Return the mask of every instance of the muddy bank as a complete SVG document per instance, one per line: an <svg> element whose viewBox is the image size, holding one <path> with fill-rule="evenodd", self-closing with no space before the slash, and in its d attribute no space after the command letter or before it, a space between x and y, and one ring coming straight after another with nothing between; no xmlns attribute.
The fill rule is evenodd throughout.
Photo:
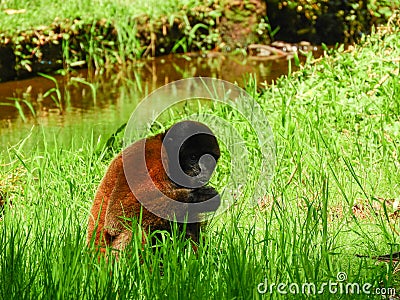
<svg viewBox="0 0 400 300"><path fill-rule="evenodd" d="M158 56L170 53L176 53L213 50L227 52L237 49L246 50L249 44L261 44L268 45L276 38L292 42L310 41L314 44L319 43L353 42L363 33L368 33L372 22L371 13L366 0L332 1L295 0L289 1L263 0L238 0L232 1L223 0L219 1L208 1L197 7L183 7L172 16L166 16L155 19L145 15L134 18L129 18L123 23L107 19L91 21L78 18L61 20L57 19L47 26L26 30L15 36L9 36L5 33L0 32L0 82L28 77L37 73L85 66L97 68L126 62L147 56Z"/></svg>
<svg viewBox="0 0 400 300"><path fill-rule="evenodd" d="M227 51L237 48L242 48L251 43L269 43L270 39L263 19L266 13L266 4L260 0L243 0L225 4L213 3L178 12L172 21L166 17L155 21L146 16L130 19L128 28L119 28L110 20L102 20L92 23L88 23L81 19L67 20L55 20L50 26L28 30L15 37L0 33L0 81L4 81L27 77L33 74L86 65L97 67L119 63L145 56L157 56L175 52L201 51L215 49ZM121 36L125 34L133 34L132 44L121 44Z"/></svg>

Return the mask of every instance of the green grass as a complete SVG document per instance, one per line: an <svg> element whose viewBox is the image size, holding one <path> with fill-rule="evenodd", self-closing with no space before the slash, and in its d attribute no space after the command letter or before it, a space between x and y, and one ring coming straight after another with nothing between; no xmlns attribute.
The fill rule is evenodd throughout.
<svg viewBox="0 0 400 300"><path fill-rule="evenodd" d="M104 18L117 24L122 24L136 17L143 15L149 16L151 20L155 20L163 16L170 16L182 9L187 9L201 2L196 0L187 0L181 1L173 0L159 1L151 0L140 3L139 2L122 0L112 1L106 0L86 1L70 1L66 2L60 1L50 1L46 0L38 1L15 0L11 1L0 1L0 10L4 11L8 9L19 10L25 10L24 12L16 13L9 15L1 11L0 24L1 31L11 34L18 33L22 31L40 26L48 26L53 23L55 19L63 20L79 18L88 23L100 20Z"/></svg>
<svg viewBox="0 0 400 300"><path fill-rule="evenodd" d="M400 122L400 83L399 79L400 35L398 28L387 28L395 31L383 31L368 38L354 50L345 53L340 50L314 63L310 62L297 73L282 78L261 92L256 91L254 82L250 81L247 90L265 110L274 134L277 154L275 174L267 194L261 199L253 199L251 195L259 187L254 185L259 176L257 146L255 138L241 116L226 107L216 106L213 113L228 119L240 133L247 136L244 142L253 159L248 165L247 184L239 189L225 192L224 197L238 199L229 211L215 218L206 229L197 256L192 252L189 244L175 235L165 235L156 250L141 246L140 240L135 239L118 261L102 262L85 244L87 218L95 190L108 164L95 126L77 124L73 136L45 125L37 127L27 138L14 146L3 146L1 150L1 191L13 205L6 206L0 229L0 299L31 299L254 299L265 298L284 299L288 297L275 292L261 296L256 289L260 283L313 283L318 287L330 281L337 282L337 273L347 273L347 283L368 283L375 287L396 288L400 294L399 265L356 256L356 254L371 256L400 251L399 220L389 203L382 201L400 198L399 146ZM221 191L230 177L229 154L224 146L223 154L212 184ZM374 295L330 295L326 287L325 293L313 297L317 299L382 298ZM170 123L185 116L171 113ZM297 299L306 299L306 294L289 295ZM251 200L259 201L259 206L250 205ZM209 112L208 107L199 109L201 113Z"/></svg>
<svg viewBox="0 0 400 300"><path fill-rule="evenodd" d="M0 43L12 50L15 56L17 73L46 71L46 64L54 70L54 66L68 68L79 66L86 63L90 67L98 68L137 59L143 55L157 55L186 50L208 50L215 46L216 38L215 19L220 16L222 9L210 2L191 0L146 1L142 3L124 0L110 1L46 1L17 1L0 1ZM40 63L35 67L35 61Z"/></svg>

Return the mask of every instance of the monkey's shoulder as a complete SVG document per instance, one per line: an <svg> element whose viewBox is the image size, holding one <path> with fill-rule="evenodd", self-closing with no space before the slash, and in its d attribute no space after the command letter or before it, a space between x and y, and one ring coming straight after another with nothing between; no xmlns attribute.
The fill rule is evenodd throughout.
<svg viewBox="0 0 400 300"><path fill-rule="evenodd" d="M133 143L123 150L122 155L124 160L130 160L128 161L134 160L138 158L142 159L143 157L147 160L155 160L161 158L162 140L162 136L160 133L159 135L153 136L145 139L139 140Z"/></svg>

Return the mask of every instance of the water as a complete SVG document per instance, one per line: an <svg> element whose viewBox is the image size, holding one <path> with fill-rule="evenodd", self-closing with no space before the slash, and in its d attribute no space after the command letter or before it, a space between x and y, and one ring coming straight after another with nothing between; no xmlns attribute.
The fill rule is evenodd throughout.
<svg viewBox="0 0 400 300"><path fill-rule="evenodd" d="M0 83L0 140L2 149L14 145L30 135L40 135L35 138L40 140L41 128L45 127L47 131L52 132L63 141L70 141L86 133L106 137L113 133L120 125L126 122L138 102L155 89L163 85L176 80L197 76L212 77L226 80L243 86L246 77L253 73L259 83L270 83L277 77L288 74L288 61L285 57L277 60L257 59L246 56L231 56L216 54L207 56L195 55L172 55L140 61L129 65L122 69L113 68L100 73L92 73L87 70L77 70L65 76L57 75L53 77L57 80L59 94L55 91L56 85L52 80L40 76L25 80ZM21 108L16 108L16 98Z"/></svg>

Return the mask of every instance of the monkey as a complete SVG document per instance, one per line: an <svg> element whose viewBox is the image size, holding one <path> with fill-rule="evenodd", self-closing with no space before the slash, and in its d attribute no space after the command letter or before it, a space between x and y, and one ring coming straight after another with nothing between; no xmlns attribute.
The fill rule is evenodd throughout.
<svg viewBox="0 0 400 300"><path fill-rule="evenodd" d="M190 121L181 121L172 126L164 132L135 142L126 148L112 160L96 191L88 222L87 235L87 244L94 243L104 254L107 247L117 250L122 250L128 245L132 238L132 230L129 226L129 220L140 218L142 230L142 243L146 244L146 236L151 231L160 230L172 232L173 221L178 222L178 229L184 230L185 238L191 239L194 251L199 240L200 229L202 224L200 217L202 213L216 211L220 205L220 197L217 191L207 184L215 168L220 155L220 150L217 139L209 128L200 122Z"/></svg>

